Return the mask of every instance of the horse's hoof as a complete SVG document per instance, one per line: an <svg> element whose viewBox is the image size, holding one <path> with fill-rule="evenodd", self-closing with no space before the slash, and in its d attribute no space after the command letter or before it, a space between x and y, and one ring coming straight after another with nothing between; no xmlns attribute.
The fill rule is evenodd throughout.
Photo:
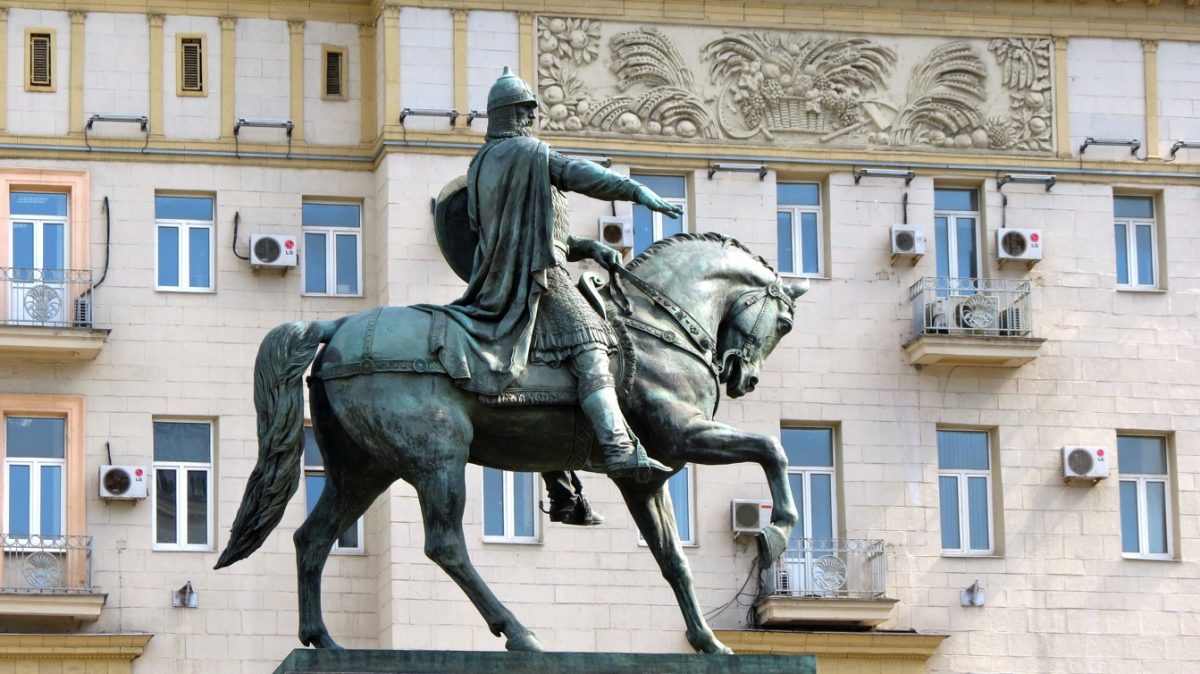
<svg viewBox="0 0 1200 674"><path fill-rule="evenodd" d="M763 528L757 536L758 560L760 568L764 569L774 564L784 551L787 544L787 538L782 530L775 525L771 524Z"/></svg>
<svg viewBox="0 0 1200 674"><path fill-rule="evenodd" d="M301 635L300 640L302 644L318 649L339 650L343 650L341 646L329 636L328 632L323 632L308 638Z"/></svg>
<svg viewBox="0 0 1200 674"><path fill-rule="evenodd" d="M526 632L517 636L508 639L505 646L508 651L543 652L544 649L536 637L533 632Z"/></svg>

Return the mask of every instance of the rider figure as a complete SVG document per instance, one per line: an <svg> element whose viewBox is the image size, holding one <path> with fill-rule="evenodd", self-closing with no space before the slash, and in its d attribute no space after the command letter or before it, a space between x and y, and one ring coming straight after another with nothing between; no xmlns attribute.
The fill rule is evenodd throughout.
<svg viewBox="0 0 1200 674"><path fill-rule="evenodd" d="M527 85L507 68L489 91L487 141L472 161L467 180L467 197L471 226L480 236L466 293L447 308L447 317L463 330L447 333L439 357L459 386L487 395L498 395L531 363L569 366L577 381L577 396L603 452L603 469L609 476L647 481L657 472L671 470L648 456L628 426L620 408L609 364L609 350L616 345L608 326L572 284L565 263L591 258L607 269L621 265L621 254L597 241L571 236L564 191L575 191L598 199L631 201L676 218L682 209L667 203L642 184L586 160L570 160L531 136L537 102ZM574 524L596 524L603 520L591 512L567 472L544 473L551 498L551 520Z"/></svg>

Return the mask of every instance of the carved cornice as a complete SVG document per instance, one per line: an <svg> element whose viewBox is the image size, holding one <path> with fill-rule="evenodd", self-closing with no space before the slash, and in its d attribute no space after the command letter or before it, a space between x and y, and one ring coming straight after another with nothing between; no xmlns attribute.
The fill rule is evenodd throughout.
<svg viewBox="0 0 1200 674"><path fill-rule="evenodd" d="M151 13L146 15L150 26L153 28L161 28L164 24L165 17L163 14Z"/></svg>
<svg viewBox="0 0 1200 674"><path fill-rule="evenodd" d="M469 13L469 10L464 8L454 8L450 10L454 21L465 21Z"/></svg>
<svg viewBox="0 0 1200 674"><path fill-rule="evenodd" d="M68 10L69 17L72 24L84 24L88 12L82 10Z"/></svg>
<svg viewBox="0 0 1200 674"><path fill-rule="evenodd" d="M391 19L398 19L401 11L401 6L397 4L384 4L381 9L381 13L384 18Z"/></svg>
<svg viewBox="0 0 1200 674"><path fill-rule="evenodd" d="M306 21L302 20L289 20L288 25L290 34L295 35L303 35Z"/></svg>
<svg viewBox="0 0 1200 674"><path fill-rule="evenodd" d="M1159 44L1157 40L1142 40L1143 52L1146 53L1157 53Z"/></svg>
<svg viewBox="0 0 1200 674"><path fill-rule="evenodd" d="M357 26L358 32L361 37L373 38L376 34L376 24L372 23L359 23Z"/></svg>
<svg viewBox="0 0 1200 674"><path fill-rule="evenodd" d="M219 17L220 28L224 31L231 31L236 29L237 18L230 16Z"/></svg>

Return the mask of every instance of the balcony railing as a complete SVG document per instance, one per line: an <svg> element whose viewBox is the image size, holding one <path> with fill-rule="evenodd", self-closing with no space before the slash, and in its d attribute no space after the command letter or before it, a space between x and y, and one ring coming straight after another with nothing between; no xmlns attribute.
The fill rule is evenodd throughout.
<svg viewBox="0 0 1200 674"><path fill-rule="evenodd" d="M769 594L795 597L873 599L885 597L886 591L886 559L883 540L873 539L794 539L775 566L775 588Z"/></svg>
<svg viewBox="0 0 1200 674"><path fill-rule="evenodd" d="M92 274L90 270L76 270L0 267L0 325L15 325L60 328L92 328Z"/></svg>
<svg viewBox="0 0 1200 674"><path fill-rule="evenodd" d="M1028 337L1032 334L1031 285L1028 280L955 277L924 277L910 288L912 311L912 336L929 335L960 335L1002 337Z"/></svg>
<svg viewBox="0 0 1200 674"><path fill-rule="evenodd" d="M39 593L44 594L89 593L93 592L91 566L92 536L48 536L9 534L0 534L0 593Z"/></svg>

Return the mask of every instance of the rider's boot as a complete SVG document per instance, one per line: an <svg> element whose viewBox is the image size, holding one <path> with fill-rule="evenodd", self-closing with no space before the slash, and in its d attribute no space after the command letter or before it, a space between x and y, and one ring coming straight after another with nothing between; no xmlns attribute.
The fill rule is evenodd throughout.
<svg viewBox="0 0 1200 674"><path fill-rule="evenodd" d="M602 349L590 349L572 358L572 368L578 379L578 391L582 409L592 426L598 442L603 451L603 469L612 478L630 478L642 483L651 480L657 471L668 473L673 472L670 468L649 457L628 426L620 409L613 378L609 372L607 353Z"/></svg>
<svg viewBox="0 0 1200 674"><path fill-rule="evenodd" d="M574 471L542 472L542 477L546 484L550 505L547 511L551 521L575 526L595 526L603 523L605 518L591 509L590 505L582 493L582 486Z"/></svg>

